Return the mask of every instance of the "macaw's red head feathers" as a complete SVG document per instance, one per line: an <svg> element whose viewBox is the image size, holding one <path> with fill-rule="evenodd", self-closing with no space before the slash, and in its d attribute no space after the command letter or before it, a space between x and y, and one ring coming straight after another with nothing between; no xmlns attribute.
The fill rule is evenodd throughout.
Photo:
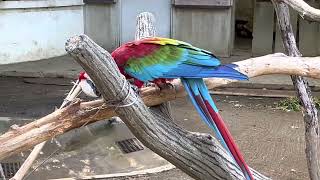
<svg viewBox="0 0 320 180"><path fill-rule="evenodd" d="M87 79L89 79L89 77L86 72L80 72L78 79L79 81Z"/></svg>

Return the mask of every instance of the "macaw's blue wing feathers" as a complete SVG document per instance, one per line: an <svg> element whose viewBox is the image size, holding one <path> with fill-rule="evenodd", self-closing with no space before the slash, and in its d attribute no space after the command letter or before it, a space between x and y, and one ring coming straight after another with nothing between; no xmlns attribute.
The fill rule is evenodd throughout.
<svg viewBox="0 0 320 180"><path fill-rule="evenodd" d="M194 65L198 66L202 66L213 67L218 66L221 64L218 58L211 53L209 53L206 51L199 49L195 50L185 49L185 50L187 53L187 59L186 64Z"/></svg>
<svg viewBox="0 0 320 180"><path fill-rule="evenodd" d="M239 80L247 80L248 78L247 76L241 73L228 65L221 65L217 67L212 67L198 66L187 64L182 64L175 68L174 70L163 73L164 74L160 77L163 78L177 78L181 77L186 78L205 78L209 77L220 78L225 78Z"/></svg>
<svg viewBox="0 0 320 180"><path fill-rule="evenodd" d="M214 103L204 82L202 78L194 79L182 78L181 80L194 106L206 124L215 132L216 136L222 144L238 164L240 168L243 172L247 179L253 179L251 173L242 156L232 137L219 113L217 108Z"/></svg>
<svg viewBox="0 0 320 180"><path fill-rule="evenodd" d="M194 106L203 120L215 133L217 137L225 148L227 149L243 172L247 179L253 179L249 169L236 145L233 140L221 117L218 112L218 110L214 103L202 78L208 78L212 77L221 78L226 78L238 80L246 80L249 78L235 69L237 65L231 64L225 65L221 65L219 59L210 52L201 49L184 42L172 39L164 38L147 38L139 41L132 42L119 48L112 53L112 55L120 68L124 69L126 74L141 81L152 81L161 78L167 79L176 78L181 78L187 92Z"/></svg>
<svg viewBox="0 0 320 180"><path fill-rule="evenodd" d="M197 95L198 97L200 93L198 88L197 88L195 83L192 82L195 80L187 79L181 79L182 82L185 88L185 89L189 95L191 101L201 117L204 121L210 128L214 129L214 131L218 133L215 135L217 135L219 139L223 139L216 125L214 124L209 112L205 107L205 103L203 102L202 98L197 98ZM223 142L225 145L224 141Z"/></svg>

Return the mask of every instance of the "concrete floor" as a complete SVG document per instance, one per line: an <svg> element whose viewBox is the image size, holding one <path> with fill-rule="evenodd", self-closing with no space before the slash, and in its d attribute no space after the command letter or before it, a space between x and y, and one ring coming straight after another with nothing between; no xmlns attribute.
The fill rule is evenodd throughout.
<svg viewBox="0 0 320 180"><path fill-rule="evenodd" d="M250 165L262 173L275 179L308 179L304 149L304 127L302 116L299 112L286 112L276 109L274 103L278 102L280 98L268 98L225 96L214 96L217 104L245 158ZM122 124L109 125L105 120L70 132L58 138L62 145L62 150L58 152L35 171L28 179L48 179L74 177L78 179L83 176L134 171L153 168L168 164L167 162L147 149L127 154L122 153L116 145L115 141L132 137L127 128ZM23 124L43 116L53 111L55 106L59 106L63 99L65 94L71 87L69 83L71 79L55 78L0 78L0 124L0 129L3 134L12 124ZM185 97L172 102L175 122L179 125L191 131L211 133L198 117L191 104ZM187 175L177 170L154 174L110 179L191 179ZM46 157L57 149L57 144L49 142L34 167L41 163ZM28 151L1 162L20 161L27 157Z"/></svg>
<svg viewBox="0 0 320 180"><path fill-rule="evenodd" d="M275 179L308 179L304 150L303 120L300 113L294 112L284 112L274 108L274 102L281 100L277 98L261 98L226 96L216 96L217 103L245 157L250 165L262 173ZM57 138L63 147L58 151L32 174L27 179L39 180L71 177L78 179L83 176L138 171L170 164L146 148L140 151L124 154L114 142L133 137L124 124L111 124L106 121L102 121L67 133ZM70 56L63 56L39 61L5 65L0 66L0 92L0 134L6 131L13 124L24 124L50 113L61 103L65 95L71 87L70 81L75 78L82 69ZM206 132L211 132L199 119L189 102L185 99L180 99L173 102L176 123L191 131ZM157 173L118 178L101 178L105 179L151 179L162 180L169 179L186 180L193 179L177 169ZM288 76L269 75L250 79L247 83L260 87L268 84L268 87L288 85L293 84ZM222 63L229 63L249 58L251 47L242 44L234 52L230 58L221 58ZM59 149L55 142L48 142L34 166L38 165L49 155ZM27 151L1 162L23 161L30 151ZM320 87L320 80L310 79L311 85ZM290 94L288 91L281 94Z"/></svg>
<svg viewBox="0 0 320 180"><path fill-rule="evenodd" d="M55 141L49 142L46 145L34 166L34 168L54 152L54 156L48 160L31 175L27 179L40 180L56 178L88 176L98 174L122 173L153 168L170 164L168 162L142 145L144 149L142 150L126 154L119 147L115 142L133 138L135 137L122 122L117 122L111 123L107 120L96 123L71 131L56 138L61 145L60 149ZM0 96L0 134L5 132L14 124L22 125L32 121L32 120L43 116L53 111L54 107L59 105L62 102L64 95L71 87L68 79L47 79L47 81L40 79L31 81L21 78L0 78L0 82L6 86ZM2 161L2 163L23 162L28 155L30 151L28 151ZM41 84L49 81L53 84Z"/></svg>

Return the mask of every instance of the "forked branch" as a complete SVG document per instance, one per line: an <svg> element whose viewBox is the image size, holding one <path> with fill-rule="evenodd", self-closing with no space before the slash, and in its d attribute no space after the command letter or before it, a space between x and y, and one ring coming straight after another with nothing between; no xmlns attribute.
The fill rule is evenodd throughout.
<svg viewBox="0 0 320 180"><path fill-rule="evenodd" d="M318 112L315 106L311 92L310 88L308 84L307 80L300 76L291 75L291 78L302 107L305 126L306 153L308 169L309 171L310 179L315 180L319 180L320 178L320 123L318 117ZM278 23L281 34L283 44L286 52L289 56L296 57L302 56L298 49L290 21L289 9L287 5L283 2L279 2L276 0L272 0L277 15Z"/></svg>

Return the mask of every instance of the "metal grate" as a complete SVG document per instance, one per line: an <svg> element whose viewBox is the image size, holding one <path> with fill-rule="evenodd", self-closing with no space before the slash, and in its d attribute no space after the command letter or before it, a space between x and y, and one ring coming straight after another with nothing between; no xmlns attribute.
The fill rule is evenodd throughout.
<svg viewBox="0 0 320 180"><path fill-rule="evenodd" d="M21 166L21 163L19 162L14 162L12 163L0 163L0 164L2 167L4 175L7 178L12 178L14 176Z"/></svg>
<svg viewBox="0 0 320 180"><path fill-rule="evenodd" d="M121 149L121 151L125 154L133 152L139 151L144 149L143 145L135 138L131 138L131 139L122 140L120 141L116 141L117 146Z"/></svg>

